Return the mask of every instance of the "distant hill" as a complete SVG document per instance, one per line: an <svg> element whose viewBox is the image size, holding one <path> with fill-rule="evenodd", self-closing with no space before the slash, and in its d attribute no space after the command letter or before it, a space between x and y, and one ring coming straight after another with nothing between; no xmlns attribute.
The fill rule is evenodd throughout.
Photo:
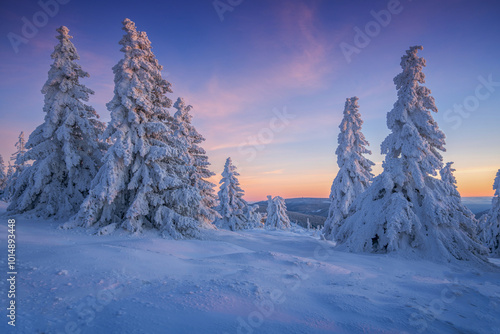
<svg viewBox="0 0 500 334"><path fill-rule="evenodd" d="M308 217L313 228L318 225L323 225L328 215L328 213L330 202L328 198L292 198L290 199L285 199L289 216L292 222L296 222L300 225L306 227ZM463 204L467 206L478 218L485 213L485 211L489 210L491 206L491 197L463 197L462 200ZM259 212L266 212L267 208L267 201L263 201L254 203L259 205Z"/></svg>
<svg viewBox="0 0 500 334"><path fill-rule="evenodd" d="M468 207L475 215L479 216L485 211L486 211L490 210L492 201L492 197L463 197L462 199L462 203Z"/></svg>

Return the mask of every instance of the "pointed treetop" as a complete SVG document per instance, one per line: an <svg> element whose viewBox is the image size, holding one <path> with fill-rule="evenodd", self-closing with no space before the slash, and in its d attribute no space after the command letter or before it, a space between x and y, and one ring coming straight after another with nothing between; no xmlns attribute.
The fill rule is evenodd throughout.
<svg viewBox="0 0 500 334"><path fill-rule="evenodd" d="M182 97L179 97L175 102L174 104L174 108L178 110L177 111L174 116L175 117L179 117L190 123L192 117L189 113L193 107L190 105L186 105L186 103Z"/></svg>
<svg viewBox="0 0 500 334"><path fill-rule="evenodd" d="M360 99L356 96L350 98L346 98L346 107L348 106L352 106L356 108L359 108L359 106L357 102ZM347 110L344 110L344 114L346 111Z"/></svg>
<svg viewBox="0 0 500 334"><path fill-rule="evenodd" d="M426 60L423 58L418 56L418 51L423 50L423 46L412 46L406 51L406 55L402 56L400 65L404 71L393 79L398 89L404 84L406 80L402 80L397 78L404 77L409 78L413 86L417 85L417 83L425 83L425 76L421 70L426 66ZM437 113L437 108L429 108Z"/></svg>
<svg viewBox="0 0 500 334"><path fill-rule="evenodd" d="M127 18L125 18L123 22L122 22L124 26L122 29L128 32L137 32L136 27L134 22Z"/></svg>
<svg viewBox="0 0 500 334"><path fill-rule="evenodd" d="M457 182L455 176L452 174L457 170L451 167L455 163L453 162L448 162L440 171L441 180L456 187Z"/></svg>
<svg viewBox="0 0 500 334"><path fill-rule="evenodd" d="M66 26L62 26L55 30L60 33L60 35L56 37L61 40L62 39L69 39L73 38L73 37L69 35L69 30Z"/></svg>
<svg viewBox="0 0 500 334"><path fill-rule="evenodd" d="M339 145L336 151L338 165L341 167L348 161L352 160L353 155L362 160L362 154L371 154L371 151L366 146L370 145L362 133L361 129L363 122L359 112L358 97L354 96L346 99L345 106L343 113L344 116L340 125L339 124L340 132L338 138L338 143ZM374 164L370 162L368 166Z"/></svg>
<svg viewBox="0 0 500 334"><path fill-rule="evenodd" d="M500 169L499 169L496 175L496 177L494 183L493 188L495 191L494 197L500 197Z"/></svg>

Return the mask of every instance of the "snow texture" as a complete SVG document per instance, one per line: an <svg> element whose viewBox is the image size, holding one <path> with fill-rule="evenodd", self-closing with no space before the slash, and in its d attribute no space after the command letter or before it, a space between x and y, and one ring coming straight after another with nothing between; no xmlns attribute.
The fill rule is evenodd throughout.
<svg viewBox="0 0 500 334"><path fill-rule="evenodd" d="M366 148L369 144L362 133L361 129L363 122L359 113L358 97L346 98L343 119L339 127L340 131L338 138L338 146L336 152L339 171L332 184L330 196L331 202L327 219L324 226L323 232L326 239L335 240L337 232L349 211L350 206L357 196L364 192L369 185L373 177L371 170L374 163L362 155L372 153Z"/></svg>
<svg viewBox="0 0 500 334"><path fill-rule="evenodd" d="M267 219L266 217L265 227L268 229L272 229L283 230L290 229L291 225L290 220L288 216L287 211L285 200L279 196L272 198L272 196L268 196Z"/></svg>
<svg viewBox="0 0 500 334"><path fill-rule="evenodd" d="M5 320L0 322L0 333L75 333L90 334L125 333L174 333L178 334L253 333L265 334L288 333L326 334L331 333L498 333L500 329L500 278L498 270L478 270L464 263L443 265L421 260L400 259L394 254L355 254L336 251L331 242L319 240L303 229L292 231L258 229L237 231L211 230L210 240L171 240L159 238L156 233L146 231L140 238L131 237L125 233L116 233L98 238L78 230L58 231L56 222L18 218L16 226L17 239L22 241L17 250L19 273L16 289L17 320L15 330ZM7 249L7 225L0 225L0 248ZM8 291L7 280L1 279L0 290Z"/></svg>
<svg viewBox="0 0 500 334"><path fill-rule="evenodd" d="M106 153L103 165L92 182L90 193L81 206L78 213L62 227L67 228L81 226L87 228L98 228L97 234L106 234L122 228L131 233L141 233L145 228L159 230L164 237L177 239L202 237L202 230L214 227L204 219L199 220L200 214L205 209L200 192L191 181L190 177L196 172L196 168L191 162L192 158L189 152L189 140L179 131L174 131L171 117L167 110L172 104L166 93L172 93L171 84L161 77L162 66L158 62L151 49L151 44L145 32L138 32L132 20L126 19L122 22L125 33L120 42L124 56L113 68L115 79L114 97L107 105L111 115L111 120L105 132L105 136L109 136L113 144Z"/></svg>
<svg viewBox="0 0 500 334"><path fill-rule="evenodd" d="M55 47L51 56L54 61L49 71L47 80L41 92L45 95L44 107L45 121L32 132L26 145L27 151L23 153L21 139L18 143L18 155L16 160L11 203L7 210L13 215L23 213L43 217L69 217L75 213L88 193L90 184L101 164L102 152L106 147L98 140L105 126L98 119L97 113L91 106L84 104L94 92L81 84L78 80L89 76L76 62L80 58L71 40L68 28L63 26L57 29L59 42ZM28 161L34 161L31 166L23 165Z"/></svg>
<svg viewBox="0 0 500 334"><path fill-rule="evenodd" d="M356 252L367 252L380 253L393 252L410 257L421 257L440 262L447 262L460 260L473 262L479 265L486 264L486 251L475 238L472 232L475 221L469 214L469 210L460 203L451 186L449 180L444 181L434 178L442 167L442 158L439 151L444 151L445 136L431 116L431 111L438 112L428 87L421 86L425 81L422 69L425 65L425 60L417 55L418 50L422 50L421 45L410 48L402 58L401 64L402 72L393 79L397 89L398 98L393 108L387 115L387 124L392 133L382 142L382 153L387 155L383 164L384 171L374 179L372 185L354 201L345 220L341 224L336 240L340 249Z"/></svg>

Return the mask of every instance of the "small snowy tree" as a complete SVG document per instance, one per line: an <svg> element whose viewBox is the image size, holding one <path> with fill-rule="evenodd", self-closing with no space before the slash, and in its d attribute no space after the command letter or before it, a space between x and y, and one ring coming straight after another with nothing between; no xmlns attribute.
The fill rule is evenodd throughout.
<svg viewBox="0 0 500 334"><path fill-rule="evenodd" d="M461 229L468 235L476 237L478 226L478 222L475 218L475 215L466 206L462 205L461 196L457 189L457 182L453 173L456 171L452 166L454 162L447 162L440 172L442 183L436 183L440 187L439 191L447 196L449 213L452 217L452 221L458 221Z"/></svg>
<svg viewBox="0 0 500 334"><path fill-rule="evenodd" d="M172 121L175 132L187 142L189 155L191 159L189 163L195 167L190 176L191 185L198 189L202 201L198 207L199 212L195 217L205 223L211 223L218 217L218 213L213 209L216 205L217 199L214 188L215 184L207 180L215 174L209 168L210 164L205 150L200 145L206 140L196 129L191 123L192 117L190 113L192 106L187 106L182 98L178 98L173 107L177 110Z"/></svg>
<svg viewBox="0 0 500 334"><path fill-rule="evenodd" d="M4 161L2 156L0 154L0 197L2 196L5 189L6 188L8 179L7 178L7 174L6 174Z"/></svg>
<svg viewBox="0 0 500 334"><path fill-rule="evenodd" d="M6 180L5 187L2 194L1 199L5 202L9 202L11 196L11 192L13 188L12 184L13 182L13 177L15 173L15 169L10 160L8 162L8 166L6 176Z"/></svg>
<svg viewBox="0 0 500 334"><path fill-rule="evenodd" d="M185 137L174 133L171 127L171 117L167 110L172 104L166 93L171 93L171 84L161 77L161 68L151 49L151 44L145 32L138 32L132 20L126 19L123 22L125 34L120 42L124 56L113 68L115 79L114 97L107 105L112 116L104 135L111 137L113 144L106 153L103 165L92 182L90 193L81 206L79 212L63 227L68 228L78 226L99 228L98 234L107 234L118 228L123 228L132 233L139 233L145 228L153 228L159 230L163 236L177 239L199 237L202 228L214 228L211 224L198 220L200 211L201 199L200 193L191 182L190 177L195 171L188 150L189 145Z"/></svg>
<svg viewBox="0 0 500 334"><path fill-rule="evenodd" d="M15 144L16 152L12 154L9 163L8 182L4 191L3 199L6 201L10 201L16 189L16 182L19 176L27 165L27 164L24 160L24 156L26 152L26 142L24 138L24 132L21 132L19 136L18 135L18 140ZM13 164L10 163L13 162Z"/></svg>
<svg viewBox="0 0 500 334"><path fill-rule="evenodd" d="M219 204L217 207L217 211L221 218L217 219L216 226L223 228L229 229L233 231L246 228L247 222L247 217L244 212L248 209L248 204L243 198L244 192L241 188L238 178L237 178L240 174L236 171L236 167L232 163L230 156L226 161L220 182L220 189L218 193Z"/></svg>
<svg viewBox="0 0 500 334"><path fill-rule="evenodd" d="M496 175L493 186L493 190L495 191L494 196L492 200L492 206L489 212L482 217L481 221L481 225L480 238L486 247L488 247L493 257L500 257L500 168Z"/></svg>
<svg viewBox="0 0 500 334"><path fill-rule="evenodd" d="M21 135L17 145L16 173L12 198L8 211L14 213L28 213L42 217L69 217L75 213L88 193L89 186L99 167L104 147L98 140L105 125L97 120L98 115L92 107L84 104L94 92L81 84L78 80L90 76L75 62L80 58L71 40L68 28L63 26L57 29L59 42L51 56L54 61L49 71L47 80L42 90L45 95L44 112L46 113L44 123L37 127L31 135L26 145L28 151L24 152L24 140ZM30 160L34 161L30 167L23 164Z"/></svg>
<svg viewBox="0 0 500 334"><path fill-rule="evenodd" d="M366 148L369 144L362 133L361 128L363 122L359 113L358 97L346 98L343 119L339 127L340 131L338 138L338 146L336 152L339 171L332 184L330 196L331 202L327 219L324 226L323 232L326 239L334 240L340 225L347 215L351 204L357 196L364 192L369 185L373 177L371 171L371 167L375 164L362 155L372 153Z"/></svg>
<svg viewBox="0 0 500 334"><path fill-rule="evenodd" d="M288 229L291 227L290 220L288 216L287 211L285 200L279 196L272 198L272 196L268 196L268 200L267 217L265 225L267 229Z"/></svg>
<svg viewBox="0 0 500 334"><path fill-rule="evenodd" d="M244 211L245 217L247 222L245 228L250 229L257 228L261 228L263 225L263 215L257 211L259 207L260 206L256 204L254 205L247 205L245 212Z"/></svg>
<svg viewBox="0 0 500 334"><path fill-rule="evenodd" d="M26 142L24 136L24 132L22 131L19 136L17 141L15 145L16 149L16 152L12 155L10 160L14 162L14 167L16 172L21 173L26 165L26 161L24 160L24 156L26 152Z"/></svg>
<svg viewBox="0 0 500 334"><path fill-rule="evenodd" d="M442 167L442 157L438 151L444 151L445 137L431 115L431 111L438 112L428 87L421 86L425 81L422 69L425 65L425 60L417 55L422 46L415 46L410 48L402 58L401 64L402 72L393 79L398 92L398 99L387 117L387 123L391 132L382 144L382 153L386 154L383 173L374 179L372 185L352 203L348 215L343 221L336 237L339 249L344 249L355 252L394 252L447 262L455 260L465 260L483 264L487 260L484 256L485 250L463 226L474 226L473 222L467 219L462 213L467 211L461 205L447 195L445 189L449 189L444 181L434 178Z"/></svg>

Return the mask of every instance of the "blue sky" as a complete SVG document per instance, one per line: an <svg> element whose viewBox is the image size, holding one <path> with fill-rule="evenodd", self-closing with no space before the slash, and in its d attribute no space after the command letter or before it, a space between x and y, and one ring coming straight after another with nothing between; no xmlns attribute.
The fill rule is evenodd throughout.
<svg viewBox="0 0 500 334"><path fill-rule="evenodd" d="M240 179L249 200L263 199L268 194L290 197L327 197L337 169L334 153L343 107L347 97L358 96L361 114L365 122L363 130L371 146L376 174L381 170L380 144L388 133L384 118L397 98L392 78L400 72L399 60L410 45L424 45L420 55L427 59L426 79L439 111L434 117L447 136L446 161L454 161L460 190L463 196L487 196L492 194L491 187L496 170L500 167L500 135L499 131L500 81L500 4L496 1L320 1L236 1L220 16L211 1L133 1L107 2L71 0L59 5L54 17L38 13L43 10L37 1L2 1L0 15L1 42L0 57L0 152L6 160L14 150L14 144L20 130L28 134L43 121L43 96L40 92L51 63L50 53L57 42L55 28L67 25L81 57L80 64L92 76L82 82L97 92L90 101L105 122L110 119L105 104L112 99L113 81L112 67L122 57L118 43L123 33L121 22L126 16L135 22L139 30L147 32L155 54L164 68L164 75L173 85L172 99L182 96L193 106L194 123L207 140L205 144L214 172L220 175L226 156L232 156L242 174ZM35 34L19 45L17 54L8 38L9 32L22 37L23 17L32 23L34 14L40 26ZM355 46L356 28L366 32L366 27L371 35L348 62L340 45ZM373 14L389 8L394 12L384 26L377 24ZM454 106L466 103L467 108L460 114ZM277 114L288 115L285 121L275 120ZM487 87L478 87L485 80L494 82Z"/></svg>

